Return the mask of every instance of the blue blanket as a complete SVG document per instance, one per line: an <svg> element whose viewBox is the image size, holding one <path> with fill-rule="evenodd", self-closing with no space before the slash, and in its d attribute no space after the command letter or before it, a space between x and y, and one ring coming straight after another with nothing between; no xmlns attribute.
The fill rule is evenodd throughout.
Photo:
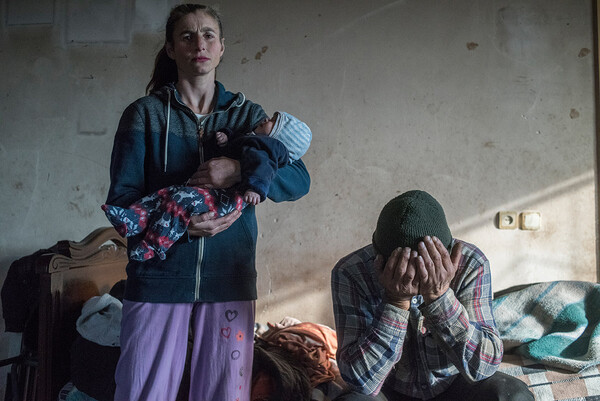
<svg viewBox="0 0 600 401"><path fill-rule="evenodd" d="M600 284L578 281L555 281L532 285L520 290L499 297L493 301L493 308L496 321L506 352L515 352L533 360L549 366L575 371L600 363Z"/></svg>

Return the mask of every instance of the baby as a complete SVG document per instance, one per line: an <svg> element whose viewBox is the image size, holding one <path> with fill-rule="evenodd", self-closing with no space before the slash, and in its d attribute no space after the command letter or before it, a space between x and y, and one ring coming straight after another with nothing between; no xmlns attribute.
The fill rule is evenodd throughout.
<svg viewBox="0 0 600 401"><path fill-rule="evenodd" d="M276 112L273 117L264 119L254 130L250 135L255 134L253 135L269 136L273 129L280 114ZM245 191L243 198L244 202L249 204L256 205L261 202L261 197L259 193L250 188ZM227 146L229 141L229 137L234 135L229 130L228 132L220 131L216 133L216 141L218 146L223 147Z"/></svg>
<svg viewBox="0 0 600 401"><path fill-rule="evenodd" d="M312 135L309 128L304 123L287 113L283 112L276 112L273 116L262 121L251 133L239 135L232 133L229 129L216 132L215 137L217 145L222 148L225 156L240 160L242 175L242 182L236 189L244 194L243 199L246 203L255 205L264 200L267 194L270 183L278 168L301 158L309 147Z"/></svg>
<svg viewBox="0 0 600 401"><path fill-rule="evenodd" d="M241 183L230 189L210 189L178 185L170 186L148 195L126 208L109 205L101 205L104 212L119 234L124 237L131 237L144 233L139 242L130 248L129 257L134 260L145 261L157 255L161 259L166 259L166 251L186 232L191 216L214 211L221 217L235 209L241 210L248 204L256 205L266 198L270 184L278 169L300 158L308 150L312 137L312 133L307 125L285 112L276 112L272 118L263 120L252 133L236 135L229 130L223 129L215 133L216 144L223 150L223 155L240 161L241 175ZM243 197L238 194L243 193Z"/></svg>

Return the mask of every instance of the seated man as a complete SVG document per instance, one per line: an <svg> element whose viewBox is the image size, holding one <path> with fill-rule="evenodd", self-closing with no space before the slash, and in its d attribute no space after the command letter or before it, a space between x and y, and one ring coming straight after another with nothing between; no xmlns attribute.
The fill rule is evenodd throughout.
<svg viewBox="0 0 600 401"><path fill-rule="evenodd" d="M380 213L371 244L341 259L333 269L331 283L338 343L337 360L341 375L354 392L336 400L410 400L423 399L446 400L534 400L533 395L520 380L496 371L503 357L503 347L492 315L492 294L489 262L477 246L452 238L442 206L424 191L409 191L391 200Z"/></svg>

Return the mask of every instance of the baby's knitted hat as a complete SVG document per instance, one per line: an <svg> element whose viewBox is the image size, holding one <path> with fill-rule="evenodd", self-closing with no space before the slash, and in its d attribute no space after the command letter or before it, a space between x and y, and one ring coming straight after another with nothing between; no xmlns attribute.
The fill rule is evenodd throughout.
<svg viewBox="0 0 600 401"><path fill-rule="evenodd" d="M289 152L290 158L290 162L300 159L305 154L309 147L312 138L312 134L310 128L306 124L289 114L284 112L278 111L276 120L272 130L269 136L279 140L285 145Z"/></svg>
<svg viewBox="0 0 600 401"><path fill-rule="evenodd" d="M372 242L376 252L388 258L393 250L399 247L408 247L415 250L419 241L427 235L437 237L443 243L446 248L450 247L452 238L450 230L447 224L444 212L440 204L430 195L424 191L415 190L404 193L389 201L381 211L373 237Z"/></svg>

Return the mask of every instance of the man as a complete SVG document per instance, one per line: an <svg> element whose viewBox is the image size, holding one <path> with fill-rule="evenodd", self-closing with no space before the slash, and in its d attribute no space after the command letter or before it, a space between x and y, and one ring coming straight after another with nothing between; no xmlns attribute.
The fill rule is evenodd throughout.
<svg viewBox="0 0 600 401"><path fill-rule="evenodd" d="M332 291L338 343L337 361L343 378L355 392L338 400L388 399L392 401L424 399L447 400L534 400L525 383L496 370L503 357L503 347L492 314L492 293L489 263L484 254L474 245L452 238L442 207L431 195L422 191L409 191L391 200L380 213L371 244L352 253L339 261L332 272Z"/></svg>

